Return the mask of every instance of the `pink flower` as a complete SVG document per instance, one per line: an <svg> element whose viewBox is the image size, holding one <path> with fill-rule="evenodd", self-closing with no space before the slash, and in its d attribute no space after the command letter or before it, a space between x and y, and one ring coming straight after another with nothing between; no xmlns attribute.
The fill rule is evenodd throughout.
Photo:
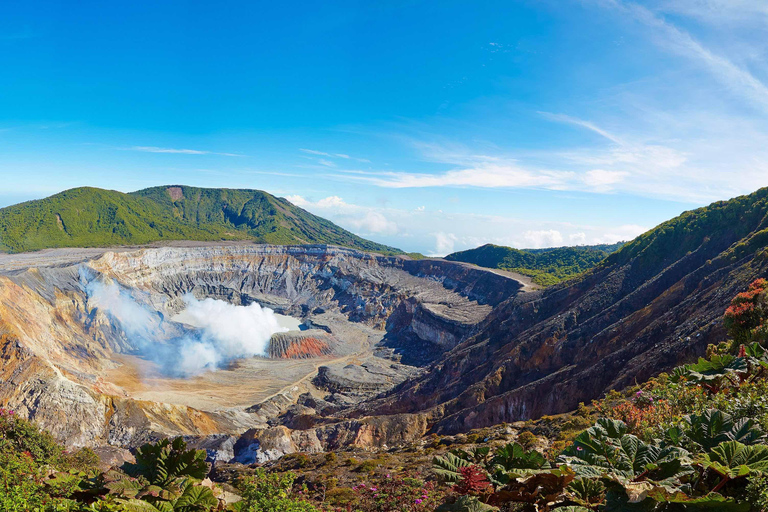
<svg viewBox="0 0 768 512"><path fill-rule="evenodd" d="M422 503L422 499L416 499L415 502L415 504L420 504Z"/></svg>

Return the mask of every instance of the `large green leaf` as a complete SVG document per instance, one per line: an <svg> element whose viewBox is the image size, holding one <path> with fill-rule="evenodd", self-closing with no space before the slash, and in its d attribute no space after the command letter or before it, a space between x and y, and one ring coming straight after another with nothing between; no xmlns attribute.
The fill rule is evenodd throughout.
<svg viewBox="0 0 768 512"><path fill-rule="evenodd" d="M205 478L209 468L205 461L206 455L205 450L186 450L186 444L180 436L171 441L163 439L154 444L145 444L136 452L136 464L127 464L123 467L127 473L133 476L144 476L151 484L163 486L180 477L188 477L199 481Z"/></svg>
<svg viewBox="0 0 768 512"><path fill-rule="evenodd" d="M600 477L632 479L643 473L658 479L676 478L691 471L688 451L672 446L663 447L646 443L635 436L626 433L626 425L621 421L601 419L592 427L575 438L572 446L565 450L560 460L571 465L578 475L585 477Z"/></svg>
<svg viewBox="0 0 768 512"><path fill-rule="evenodd" d="M448 482L458 482L461 478L460 468L472 465L472 462L453 453L448 452L443 456L435 456L433 459L433 471Z"/></svg>
<svg viewBox="0 0 768 512"><path fill-rule="evenodd" d="M709 409L698 415L688 415L685 419L687 425L684 431L685 436L706 451L710 450L724 441L738 441L744 444L753 444L764 438L764 433L756 421L746 418L736 421L728 414L716 409Z"/></svg>
<svg viewBox="0 0 768 512"><path fill-rule="evenodd" d="M586 506L592 506L600 503L604 500L606 489L605 485L600 480L580 477L572 481L566 488L567 494L570 500L578 504Z"/></svg>
<svg viewBox="0 0 768 512"><path fill-rule="evenodd" d="M715 355L708 359L700 358L697 363L684 366L686 379L694 383L698 383L704 385L716 385L730 375L737 373L747 373L749 369L747 359L727 354L725 355Z"/></svg>
<svg viewBox="0 0 768 512"><path fill-rule="evenodd" d="M188 485L184 492L175 502L174 507L174 512L201 512L208 511L218 505L218 501L210 488L200 485Z"/></svg>
<svg viewBox="0 0 768 512"><path fill-rule="evenodd" d="M727 478L732 479L746 476L752 473L761 473L768 472L768 446L762 445L745 445L737 441L726 441L712 449L710 453L703 455L701 461L704 466Z"/></svg>
<svg viewBox="0 0 768 512"><path fill-rule="evenodd" d="M142 486L140 482L119 471L110 470L102 475L103 483L103 487L107 489L109 494L126 498L134 498L141 490Z"/></svg>
<svg viewBox="0 0 768 512"><path fill-rule="evenodd" d="M713 492L701 497L690 497L681 492L668 493L663 487L657 487L647 494L650 498L660 503L674 503L683 506L685 511L691 512L708 510L712 511L733 512L746 512L750 510L750 505L746 503L738 503L734 500Z"/></svg>
<svg viewBox="0 0 768 512"><path fill-rule="evenodd" d="M534 450L526 451L519 443L510 443L499 448L496 452L491 462L493 466L506 471L517 469L540 469L547 466L547 459L540 453Z"/></svg>
<svg viewBox="0 0 768 512"><path fill-rule="evenodd" d="M170 511L160 509L156 507L152 504L148 502L137 499L129 499L125 500L117 500L123 510L126 512L173 512L173 509L171 505Z"/></svg>
<svg viewBox="0 0 768 512"><path fill-rule="evenodd" d="M455 503L449 504L444 504L435 509L435 512L489 512L498 511L499 509L495 507L482 503L478 498L469 496L460 496Z"/></svg>

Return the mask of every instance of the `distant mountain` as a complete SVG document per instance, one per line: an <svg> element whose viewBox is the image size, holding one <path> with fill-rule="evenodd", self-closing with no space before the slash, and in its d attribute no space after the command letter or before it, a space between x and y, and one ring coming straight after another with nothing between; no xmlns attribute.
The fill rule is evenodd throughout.
<svg viewBox="0 0 768 512"><path fill-rule="evenodd" d="M21 252L56 247L97 247L144 244L163 240L193 240L197 241L244 240L275 244L331 244L387 254L402 253L397 249L367 240L347 231L327 220L309 213L285 200L257 190L213 189L182 186L161 186L129 193L86 187L68 190L44 199L26 202L0 209L0 251Z"/></svg>
<svg viewBox="0 0 768 512"><path fill-rule="evenodd" d="M502 269L512 271L532 277L534 282L543 286L548 286L576 276L594 267L609 255L622 247L626 242L621 242L614 244L609 244L538 249L524 249L520 250L509 247L487 244L477 248L453 253L445 257L445 259L470 263L485 267Z"/></svg>

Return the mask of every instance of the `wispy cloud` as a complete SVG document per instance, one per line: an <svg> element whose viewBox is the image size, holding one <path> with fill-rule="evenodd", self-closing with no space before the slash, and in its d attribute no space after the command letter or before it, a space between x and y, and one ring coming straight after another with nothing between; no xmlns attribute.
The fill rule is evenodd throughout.
<svg viewBox="0 0 768 512"><path fill-rule="evenodd" d="M310 149L300 148L299 151L309 154L321 156L325 156L329 157L332 155L329 153Z"/></svg>
<svg viewBox="0 0 768 512"><path fill-rule="evenodd" d="M687 16L709 23L721 26L725 23L744 23L761 25L765 28L765 23L768 18L768 3L761 0L660 0L657 4L657 8L665 12L680 14Z"/></svg>
<svg viewBox="0 0 768 512"><path fill-rule="evenodd" d="M241 157L246 155L234 153L216 152L204 150L173 148L168 148L152 146L133 146L128 148L120 148L126 150L133 151L153 153L178 154L195 155L214 155L234 157Z"/></svg>
<svg viewBox="0 0 768 512"><path fill-rule="evenodd" d="M343 153L333 153L304 148L300 148L299 151L308 154L318 156L322 156L332 158L339 158L347 160L352 160L364 163L370 163L370 160L362 158L353 157L347 154Z"/></svg>
<svg viewBox="0 0 768 512"><path fill-rule="evenodd" d="M382 172L366 176L359 173L355 176L347 174L336 176L354 181L366 182L377 186L389 188L415 188L451 186L460 187L495 188L544 188L558 190L566 188L568 181L573 177L573 173L560 171L530 170L519 166L513 161L500 161L496 163L479 162L470 168L458 169L435 174L396 172Z"/></svg>
<svg viewBox="0 0 768 512"><path fill-rule="evenodd" d="M554 121L566 123L585 128L600 135L608 140L620 145L625 145L625 142L615 135L603 129L591 122L567 115L540 111L538 113L546 118Z"/></svg>
<svg viewBox="0 0 768 512"><path fill-rule="evenodd" d="M768 113L768 87L748 70L740 67L724 56L717 54L705 46L686 31L664 19L645 7L634 3L617 0L600 0L601 4L614 8L655 30L657 43L667 50L695 60L709 69L712 75L735 93L740 95L764 111Z"/></svg>

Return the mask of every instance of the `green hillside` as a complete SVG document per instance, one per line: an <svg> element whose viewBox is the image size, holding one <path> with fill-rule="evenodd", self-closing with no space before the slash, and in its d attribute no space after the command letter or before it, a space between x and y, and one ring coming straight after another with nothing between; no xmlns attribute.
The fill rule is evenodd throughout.
<svg viewBox="0 0 768 512"><path fill-rule="evenodd" d="M57 247L97 247L144 244L164 240L194 240L198 241L245 240L276 244L303 244L316 243L340 245L363 250L386 253L401 253L397 249L363 239L320 217L311 214L285 200L257 190L210 189L181 186L165 186L151 188L127 194L120 192L87 187L72 189L44 199L26 202L0 209L0 251L21 252Z"/></svg>
<svg viewBox="0 0 768 512"><path fill-rule="evenodd" d="M608 245L579 246L541 249L526 249L520 250L509 247L487 244L477 248L458 252L446 256L447 260L471 263L484 267L495 268L512 271L532 277L534 282L543 286L548 286L575 276L592 268L609 255L621 248L624 242Z"/></svg>

